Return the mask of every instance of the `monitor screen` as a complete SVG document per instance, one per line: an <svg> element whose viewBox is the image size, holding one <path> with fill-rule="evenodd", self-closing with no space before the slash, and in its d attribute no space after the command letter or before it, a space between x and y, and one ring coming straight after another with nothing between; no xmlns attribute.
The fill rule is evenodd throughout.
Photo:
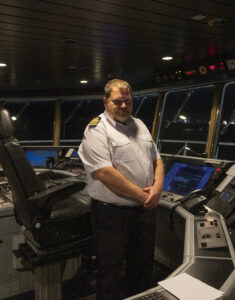
<svg viewBox="0 0 235 300"><path fill-rule="evenodd" d="M214 167L199 165L185 163L179 162L174 162L169 171L166 175L164 181L164 185L163 189L170 192L181 195L186 195L192 191L198 189L203 189L211 176L215 169Z"/></svg>
<svg viewBox="0 0 235 300"><path fill-rule="evenodd" d="M46 161L47 157L53 157L56 161L57 155L58 150L38 149L32 150L27 150L26 155L28 159L33 167L46 167Z"/></svg>

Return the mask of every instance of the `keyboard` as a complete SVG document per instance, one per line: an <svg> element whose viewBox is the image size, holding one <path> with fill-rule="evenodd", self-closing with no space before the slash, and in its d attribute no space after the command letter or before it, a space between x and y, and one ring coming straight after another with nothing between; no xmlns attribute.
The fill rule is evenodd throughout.
<svg viewBox="0 0 235 300"><path fill-rule="evenodd" d="M151 292L153 293L146 294L134 299L135 300L167 300L169 299L164 296L159 292Z"/></svg>

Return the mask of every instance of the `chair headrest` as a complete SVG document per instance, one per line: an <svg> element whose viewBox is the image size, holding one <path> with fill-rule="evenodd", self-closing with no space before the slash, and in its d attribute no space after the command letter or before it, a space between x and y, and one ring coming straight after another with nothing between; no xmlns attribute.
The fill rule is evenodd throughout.
<svg viewBox="0 0 235 300"><path fill-rule="evenodd" d="M6 138L12 136L13 136L14 132L14 127L12 122L11 117L9 113L6 109L1 109L0 112L0 138Z"/></svg>

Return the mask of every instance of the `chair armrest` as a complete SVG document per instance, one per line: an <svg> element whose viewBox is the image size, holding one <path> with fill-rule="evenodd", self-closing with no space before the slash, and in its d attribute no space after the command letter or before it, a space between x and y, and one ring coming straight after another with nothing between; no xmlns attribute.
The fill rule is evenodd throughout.
<svg viewBox="0 0 235 300"><path fill-rule="evenodd" d="M40 209L46 206L49 207L53 205L56 202L63 200L70 195L77 191L82 190L85 186L85 182L78 181L74 181L74 182L65 183L60 185L55 186L38 193L32 196L28 197L27 201L28 200L31 207L32 208L37 207L35 208Z"/></svg>

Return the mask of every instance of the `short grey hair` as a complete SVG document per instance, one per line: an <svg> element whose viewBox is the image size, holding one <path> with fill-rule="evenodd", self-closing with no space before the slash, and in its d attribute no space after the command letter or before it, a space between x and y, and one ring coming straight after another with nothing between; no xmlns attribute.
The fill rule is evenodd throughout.
<svg viewBox="0 0 235 300"><path fill-rule="evenodd" d="M129 89L131 95L132 91L130 84L126 81L119 79L113 79L111 80L105 85L104 90L104 96L106 99L109 98L113 87L116 86L118 88L122 88L127 89L125 88Z"/></svg>

